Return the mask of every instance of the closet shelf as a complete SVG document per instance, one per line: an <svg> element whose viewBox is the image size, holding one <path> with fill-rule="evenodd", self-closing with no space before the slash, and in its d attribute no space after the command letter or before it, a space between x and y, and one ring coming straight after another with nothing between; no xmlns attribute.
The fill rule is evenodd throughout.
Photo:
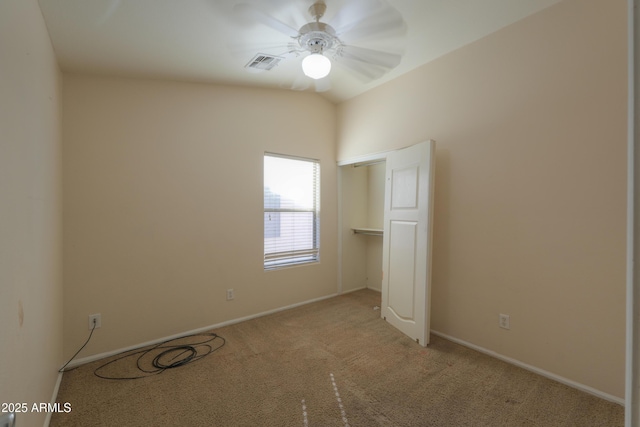
<svg viewBox="0 0 640 427"><path fill-rule="evenodd" d="M369 235L382 236L383 234L383 230L381 229L367 228L352 228L353 233L356 234L362 234Z"/></svg>

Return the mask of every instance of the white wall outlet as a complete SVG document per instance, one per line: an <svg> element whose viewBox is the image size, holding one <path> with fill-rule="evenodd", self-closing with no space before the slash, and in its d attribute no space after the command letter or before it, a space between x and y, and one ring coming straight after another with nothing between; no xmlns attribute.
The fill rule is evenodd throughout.
<svg viewBox="0 0 640 427"><path fill-rule="evenodd" d="M500 327L508 330L509 328L510 330L510 316L506 314L499 314L499 325Z"/></svg>
<svg viewBox="0 0 640 427"><path fill-rule="evenodd" d="M101 315L102 314L99 313L95 314L89 315L89 330L96 329L100 328L101 326Z"/></svg>
<svg viewBox="0 0 640 427"><path fill-rule="evenodd" d="M227 289L227 298L226 296L227 301L233 300L234 298L234 289Z"/></svg>

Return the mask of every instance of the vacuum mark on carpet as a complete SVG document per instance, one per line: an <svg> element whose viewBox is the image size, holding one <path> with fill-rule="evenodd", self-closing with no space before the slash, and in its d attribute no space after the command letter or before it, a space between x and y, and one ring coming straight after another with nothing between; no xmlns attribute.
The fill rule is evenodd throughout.
<svg viewBox="0 0 640 427"><path fill-rule="evenodd" d="M330 373L330 376L333 387L338 404L345 427L349 427L348 421L340 395L333 373Z"/></svg>
<svg viewBox="0 0 640 427"><path fill-rule="evenodd" d="M303 420L305 427L308 427L308 419L307 415L305 399L302 399Z"/></svg>

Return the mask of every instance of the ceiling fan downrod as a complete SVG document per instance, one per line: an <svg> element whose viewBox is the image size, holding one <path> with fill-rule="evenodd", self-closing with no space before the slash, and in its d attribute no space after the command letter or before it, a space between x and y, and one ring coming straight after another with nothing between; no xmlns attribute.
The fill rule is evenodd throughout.
<svg viewBox="0 0 640 427"><path fill-rule="evenodd" d="M326 10L326 5L323 1L319 1L310 6L308 10L310 14L316 21L317 23L322 18Z"/></svg>
<svg viewBox="0 0 640 427"><path fill-rule="evenodd" d="M339 42L338 41L335 30L329 25L320 21L326 10L326 4L322 1L318 1L309 7L308 11L314 18L316 22L310 22L301 27L299 31L298 44L304 49L312 53L321 53L330 49Z"/></svg>

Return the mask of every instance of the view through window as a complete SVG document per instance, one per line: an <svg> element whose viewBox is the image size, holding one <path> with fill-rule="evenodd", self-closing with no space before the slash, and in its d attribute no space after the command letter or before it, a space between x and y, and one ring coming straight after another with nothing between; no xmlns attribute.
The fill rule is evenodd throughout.
<svg viewBox="0 0 640 427"><path fill-rule="evenodd" d="M264 157L264 268L268 269L319 261L320 169L320 161L267 153Z"/></svg>

